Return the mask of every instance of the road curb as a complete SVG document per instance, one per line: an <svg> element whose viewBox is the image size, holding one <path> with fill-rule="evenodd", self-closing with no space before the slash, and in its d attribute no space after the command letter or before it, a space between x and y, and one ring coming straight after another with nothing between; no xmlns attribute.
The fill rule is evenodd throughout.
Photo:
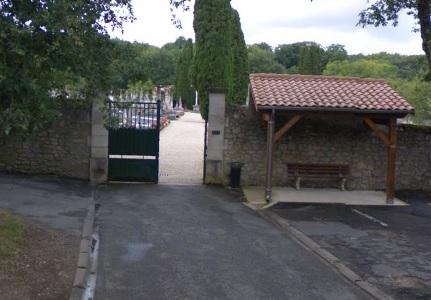
<svg viewBox="0 0 431 300"><path fill-rule="evenodd" d="M88 275L90 271L90 257L92 249L92 238L94 226L95 214L95 207L94 198L93 196L91 203L88 207L86 216L84 220L82 229L78 260L77 262L75 275L72 289L71 294L68 300L82 300L85 292L86 284Z"/></svg>
<svg viewBox="0 0 431 300"><path fill-rule="evenodd" d="M393 300L395 299L385 293L375 286L363 279L357 274L349 268L339 259L331 253L323 248L318 244L299 230L294 227L286 220L275 213L268 210L257 210L256 212L267 221L286 232L296 240L304 247L317 255L331 266L335 270L375 299L380 300Z"/></svg>

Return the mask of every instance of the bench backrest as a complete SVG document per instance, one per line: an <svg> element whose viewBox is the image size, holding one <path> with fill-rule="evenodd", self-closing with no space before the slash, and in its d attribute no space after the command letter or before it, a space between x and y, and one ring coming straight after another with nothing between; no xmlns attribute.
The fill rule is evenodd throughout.
<svg viewBox="0 0 431 300"><path fill-rule="evenodd" d="M287 164L288 170L288 174L293 175L308 175L306 174L313 175L347 175L349 172L349 165L320 164Z"/></svg>

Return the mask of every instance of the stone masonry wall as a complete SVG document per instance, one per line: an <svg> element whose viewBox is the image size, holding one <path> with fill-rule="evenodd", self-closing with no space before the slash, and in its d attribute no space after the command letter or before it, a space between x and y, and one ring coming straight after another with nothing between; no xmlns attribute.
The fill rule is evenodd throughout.
<svg viewBox="0 0 431 300"><path fill-rule="evenodd" d="M27 137L12 137L0 136L0 170L32 174L49 174L72 178L87 180L89 179L90 149L91 124L90 113L90 109L70 109L58 120L56 120L49 128L39 131L32 135Z"/></svg>
<svg viewBox="0 0 431 300"><path fill-rule="evenodd" d="M322 163L345 164L350 166L350 175L347 181L347 187L351 189L366 190L381 190L385 188L386 172L387 148L356 116L330 115L312 115L303 119L296 125L288 133L274 148L273 165L273 184L280 186L292 185L292 180L287 177L287 170L286 163ZM266 169L266 125L251 108L235 106L227 108L225 128L224 155L224 178L226 185L229 181L230 163L236 161L243 162L241 181L243 185L264 185ZM431 190L431 129L400 124L398 137L396 189L425 190ZM320 182L308 182L308 186L331 185L331 182ZM276 127L282 126L286 120L282 118L276 118ZM307 180L302 184L307 187ZM334 181L333 188L338 185Z"/></svg>

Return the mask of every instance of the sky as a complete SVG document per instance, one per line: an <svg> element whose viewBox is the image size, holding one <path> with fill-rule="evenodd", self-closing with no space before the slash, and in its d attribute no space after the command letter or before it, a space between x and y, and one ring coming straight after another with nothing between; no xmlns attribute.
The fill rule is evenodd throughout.
<svg viewBox="0 0 431 300"><path fill-rule="evenodd" d="M231 0L232 5L240 14L243 32L247 44L265 42L273 46L303 41L315 41L325 47L331 44L336 43L345 45L349 54L363 53L367 54L381 52L408 54L422 54L420 34L412 31L416 25L413 17L402 14L398 27L389 26L376 28L371 26L365 28L357 27L358 13L367 6L367 0L313 0L266 0L262 1L252 0ZM182 22L183 29L178 29L172 24L169 0L132 0L135 15L137 19L134 23L125 25L123 34L116 30L112 36L131 41L137 41L159 46L172 42L178 37L194 38L192 3L190 12L179 12L179 16Z"/></svg>

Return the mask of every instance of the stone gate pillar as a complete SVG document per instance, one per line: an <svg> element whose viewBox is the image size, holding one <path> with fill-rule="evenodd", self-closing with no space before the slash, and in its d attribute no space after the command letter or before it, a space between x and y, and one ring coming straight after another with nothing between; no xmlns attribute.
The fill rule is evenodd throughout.
<svg viewBox="0 0 431 300"><path fill-rule="evenodd" d="M223 162L224 140L225 113L226 105L224 92L220 90L212 90L209 94L208 132L208 144L206 162L206 184L223 184Z"/></svg>
<svg viewBox="0 0 431 300"><path fill-rule="evenodd" d="M90 145L91 149L90 166L90 181L95 184L107 182L108 178L108 131L104 125L104 113L102 110L104 105L100 100L93 102L92 106L91 117L91 130Z"/></svg>

